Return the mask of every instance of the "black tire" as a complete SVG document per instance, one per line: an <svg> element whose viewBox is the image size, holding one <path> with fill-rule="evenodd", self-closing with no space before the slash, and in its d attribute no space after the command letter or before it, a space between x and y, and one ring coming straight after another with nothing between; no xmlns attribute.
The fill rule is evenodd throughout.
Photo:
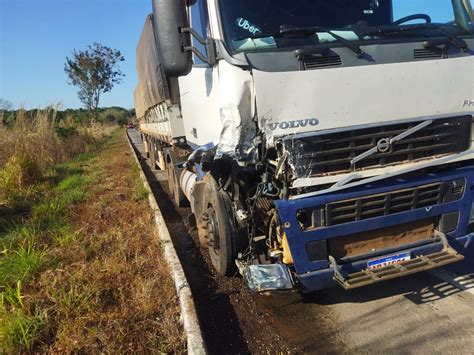
<svg viewBox="0 0 474 355"><path fill-rule="evenodd" d="M211 183L207 183L203 193L204 206L203 214L200 219L207 224L205 230L211 262L218 274L225 276L232 276L236 274L237 270L235 262L238 256L238 242L239 238L238 233L234 226L233 212L229 197L224 193L215 189Z"/></svg>
<svg viewBox="0 0 474 355"><path fill-rule="evenodd" d="M176 170L172 162L168 162L167 167L168 187L173 199L175 204L179 207L188 207L189 203L180 186Z"/></svg>

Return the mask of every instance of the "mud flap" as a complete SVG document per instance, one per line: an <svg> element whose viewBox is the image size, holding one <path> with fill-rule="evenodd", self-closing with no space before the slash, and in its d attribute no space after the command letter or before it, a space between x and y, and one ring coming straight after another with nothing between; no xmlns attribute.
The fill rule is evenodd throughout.
<svg viewBox="0 0 474 355"><path fill-rule="evenodd" d="M460 254L454 249L450 247L444 234L437 232L443 243L443 249L438 252L426 255L422 255L412 259L403 262L399 264L394 264L378 269L367 269L351 274L344 274L341 267L337 263L334 257L329 256L330 265L334 272L333 279L341 286L347 290L356 288L412 274L450 264L464 259L464 256Z"/></svg>

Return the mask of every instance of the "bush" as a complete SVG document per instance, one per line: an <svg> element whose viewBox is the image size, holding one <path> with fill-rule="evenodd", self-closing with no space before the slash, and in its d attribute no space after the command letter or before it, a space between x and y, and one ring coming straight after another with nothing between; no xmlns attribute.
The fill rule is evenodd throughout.
<svg viewBox="0 0 474 355"><path fill-rule="evenodd" d="M78 133L77 128L75 127L56 127L56 132L59 137L64 138L68 138L74 135L77 135Z"/></svg>
<svg viewBox="0 0 474 355"><path fill-rule="evenodd" d="M121 118L117 120L117 124L120 126L123 126L127 125L128 121L128 119L126 118Z"/></svg>

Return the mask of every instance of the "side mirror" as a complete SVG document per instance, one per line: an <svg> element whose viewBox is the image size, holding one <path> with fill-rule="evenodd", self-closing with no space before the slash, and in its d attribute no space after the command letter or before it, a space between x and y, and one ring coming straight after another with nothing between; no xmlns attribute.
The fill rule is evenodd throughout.
<svg viewBox="0 0 474 355"><path fill-rule="evenodd" d="M182 49L191 46L191 38L189 33L181 30L189 27L184 0L152 0L153 10L153 20L155 36L157 47L161 57L161 61L166 77L178 77L187 75L192 70L192 57L191 52Z"/></svg>

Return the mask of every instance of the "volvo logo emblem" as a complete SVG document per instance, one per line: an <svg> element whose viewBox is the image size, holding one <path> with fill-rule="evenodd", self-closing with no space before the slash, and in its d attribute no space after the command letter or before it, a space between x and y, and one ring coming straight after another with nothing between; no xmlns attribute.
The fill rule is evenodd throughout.
<svg viewBox="0 0 474 355"><path fill-rule="evenodd" d="M275 123L269 123L267 124L267 128L273 131L277 129L277 128L282 130L299 128L303 128L309 126L315 126L319 125L319 120L315 118L310 118L308 119L304 119L289 121L283 121Z"/></svg>
<svg viewBox="0 0 474 355"><path fill-rule="evenodd" d="M390 149L391 147L390 138L381 138L377 143L377 151L381 153L387 153Z"/></svg>

